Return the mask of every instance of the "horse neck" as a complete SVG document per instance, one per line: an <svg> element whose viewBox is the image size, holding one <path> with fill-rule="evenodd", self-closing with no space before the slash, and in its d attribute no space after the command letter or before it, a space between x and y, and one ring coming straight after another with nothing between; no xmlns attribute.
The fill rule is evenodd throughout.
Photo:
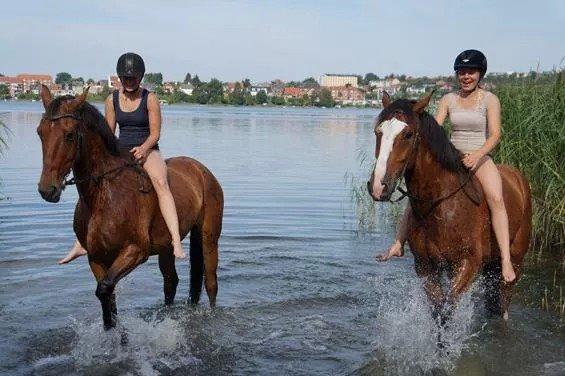
<svg viewBox="0 0 565 376"><path fill-rule="evenodd" d="M448 193L456 187L459 183L458 177L457 173L448 170L439 163L431 152L425 141L418 142L414 166L406 173L406 184L411 194L419 198L426 200L434 200ZM414 204L423 204L417 202Z"/></svg>
<svg viewBox="0 0 565 376"><path fill-rule="evenodd" d="M112 155L107 149L101 136L91 130L85 129L82 134L77 159L73 166L73 174L76 180L82 181L76 185L80 195L85 198L101 190L93 186L97 183L89 179L100 175L118 166L123 158Z"/></svg>

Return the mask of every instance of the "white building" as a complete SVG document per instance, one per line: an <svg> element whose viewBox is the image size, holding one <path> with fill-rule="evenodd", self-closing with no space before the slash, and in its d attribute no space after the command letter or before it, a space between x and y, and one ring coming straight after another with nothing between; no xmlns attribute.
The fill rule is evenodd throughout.
<svg viewBox="0 0 565 376"><path fill-rule="evenodd" d="M320 86L325 87L342 87L349 86L356 88L358 87L358 77L355 75L328 74L327 74L325 74L320 77Z"/></svg>

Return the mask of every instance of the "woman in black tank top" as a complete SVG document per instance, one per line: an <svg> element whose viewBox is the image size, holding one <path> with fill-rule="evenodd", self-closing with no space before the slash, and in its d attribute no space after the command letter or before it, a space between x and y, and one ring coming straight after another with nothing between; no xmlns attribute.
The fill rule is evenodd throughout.
<svg viewBox="0 0 565 376"><path fill-rule="evenodd" d="M117 66L117 72L123 88L115 91L109 95L105 102L105 118L113 132L118 124L120 131L119 139L120 149L131 152L135 159L139 161L150 177L158 197L160 208L166 224L171 235L174 255L180 258L185 257L180 238L177 212L173 197L170 191L167 178L167 167L159 151L158 142L160 136L161 122L160 104L155 94L139 86L145 71L144 62L139 55L132 53L126 53L119 58ZM77 240L74 246L68 253L66 257L59 261L60 265L68 262L87 253Z"/></svg>

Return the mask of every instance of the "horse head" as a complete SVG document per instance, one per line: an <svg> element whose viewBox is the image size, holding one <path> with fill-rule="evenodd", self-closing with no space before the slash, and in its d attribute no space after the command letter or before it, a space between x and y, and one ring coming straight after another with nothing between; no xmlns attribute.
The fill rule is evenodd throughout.
<svg viewBox="0 0 565 376"><path fill-rule="evenodd" d="M64 187L64 180L69 173L77 157L79 149L79 126L82 120L79 111L85 102L88 91L87 88L81 95L75 98L70 96L55 98L54 100L50 90L43 84L40 92L45 111L37 128L37 132L41 140L43 157L43 165L38 190L44 200L51 202L58 202Z"/></svg>
<svg viewBox="0 0 565 376"><path fill-rule="evenodd" d="M370 179L367 184L370 195L376 201L388 201L396 187L398 180L404 175L405 171L413 167L416 157L416 150L419 139L419 127L420 117L430 100L433 92L415 101L400 99L391 103L390 96L385 92L382 99L383 109L378 118L374 130L376 137L376 144L375 153L376 163Z"/></svg>

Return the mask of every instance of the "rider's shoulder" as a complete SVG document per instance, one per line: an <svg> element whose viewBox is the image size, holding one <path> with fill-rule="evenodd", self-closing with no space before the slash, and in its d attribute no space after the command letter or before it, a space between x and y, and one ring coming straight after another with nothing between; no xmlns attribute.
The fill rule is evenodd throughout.
<svg viewBox="0 0 565 376"><path fill-rule="evenodd" d="M500 102L498 97L493 93L487 90L481 89L483 93L484 98L484 102L488 105L500 105Z"/></svg>
<svg viewBox="0 0 565 376"><path fill-rule="evenodd" d="M450 103L450 102L457 94L453 92L451 92L444 94L440 99L440 104L446 104Z"/></svg>
<svg viewBox="0 0 565 376"><path fill-rule="evenodd" d="M113 99L114 93L112 92L106 97L105 102L106 104L113 105Z"/></svg>

